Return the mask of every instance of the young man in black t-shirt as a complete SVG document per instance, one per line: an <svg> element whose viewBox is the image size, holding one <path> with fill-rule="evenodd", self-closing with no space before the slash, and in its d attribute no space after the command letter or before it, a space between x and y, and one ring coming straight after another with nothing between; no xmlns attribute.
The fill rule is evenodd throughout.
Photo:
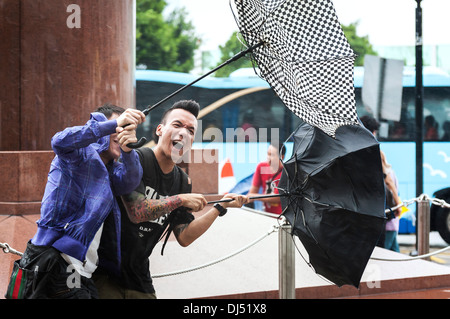
<svg viewBox="0 0 450 319"><path fill-rule="evenodd" d="M202 210L208 203L202 194L191 194L191 183L189 177L175 164L186 152L190 151L197 128L197 117L199 110L199 105L194 101L183 100L176 103L164 114L161 123L157 128L156 133L159 137L157 145L153 150L145 147L138 150L139 155L143 169L143 177L140 186L132 193L122 197L123 202L122 211L122 227L121 250L122 255L121 274L109 274L109 280L104 276L99 276L97 282L100 298L156 298L149 269L149 257L153 249L167 229L167 237L172 230L178 242L184 247L188 246L208 229L217 217L226 214L226 207L239 207L248 202L247 196L228 194L224 198L234 198L231 202L217 204L202 216L196 219L192 213ZM106 236L102 239L102 244L110 245Z"/></svg>

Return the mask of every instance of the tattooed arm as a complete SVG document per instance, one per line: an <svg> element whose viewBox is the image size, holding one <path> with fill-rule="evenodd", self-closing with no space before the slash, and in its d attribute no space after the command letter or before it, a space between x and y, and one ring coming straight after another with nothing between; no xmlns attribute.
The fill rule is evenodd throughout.
<svg viewBox="0 0 450 319"><path fill-rule="evenodd" d="M179 207L183 206L192 211L199 211L203 209L207 203L207 202L203 195L199 194L182 194L176 195L162 199L148 199L141 193L137 191L133 191L132 193L122 196L122 200L127 212L130 221L137 224L142 222L155 220Z"/></svg>
<svg viewBox="0 0 450 319"><path fill-rule="evenodd" d="M179 195L175 195L167 198L161 199L147 199L143 194L136 191L133 191L132 193L122 196L122 200L127 212L129 218L131 222L136 224L138 223L155 220L164 215L183 205L182 199Z"/></svg>

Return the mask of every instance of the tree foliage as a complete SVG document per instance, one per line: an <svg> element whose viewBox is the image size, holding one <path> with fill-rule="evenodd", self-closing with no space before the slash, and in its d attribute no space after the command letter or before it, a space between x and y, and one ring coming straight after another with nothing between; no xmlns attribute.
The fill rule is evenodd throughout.
<svg viewBox="0 0 450 319"><path fill-rule="evenodd" d="M377 55L373 48L369 41L368 36L361 37L357 35L357 30L358 22L354 22L347 26L343 25L342 24L342 28L347 39L351 47L357 56L355 62L355 66L364 66L364 57L366 54Z"/></svg>
<svg viewBox="0 0 450 319"><path fill-rule="evenodd" d="M191 22L186 20L187 13L184 8L174 10L165 21L163 15L163 11L167 4L165 0L137 0L136 25L136 65L143 64L149 69L160 70L168 70L182 72L188 72L194 68L194 53L199 45L199 39L195 34L195 30Z"/></svg>
<svg viewBox="0 0 450 319"><path fill-rule="evenodd" d="M239 32L234 32L224 46L219 46L221 54L221 63L226 61L231 58L236 54L240 52L245 49L244 45L241 43L245 43L241 36ZM248 58L244 57L238 60L234 61L226 66L223 67L214 73L216 77L227 77L231 73L236 70L242 68L252 67L252 62Z"/></svg>

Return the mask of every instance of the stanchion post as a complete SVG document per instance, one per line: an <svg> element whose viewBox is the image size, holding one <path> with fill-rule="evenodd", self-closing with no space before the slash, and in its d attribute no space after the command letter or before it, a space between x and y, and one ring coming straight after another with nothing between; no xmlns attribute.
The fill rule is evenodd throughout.
<svg viewBox="0 0 450 319"><path fill-rule="evenodd" d="M418 238L417 239L418 245L417 250L418 248L418 255L423 255L429 253L429 245L430 223L430 201L427 199L422 199L417 202L418 214L418 220L417 225L418 229L417 233ZM425 258L429 260L431 258Z"/></svg>
<svg viewBox="0 0 450 319"><path fill-rule="evenodd" d="M279 234L279 299L295 299L295 252L292 235L291 234L292 229L289 224L285 223L280 227Z"/></svg>

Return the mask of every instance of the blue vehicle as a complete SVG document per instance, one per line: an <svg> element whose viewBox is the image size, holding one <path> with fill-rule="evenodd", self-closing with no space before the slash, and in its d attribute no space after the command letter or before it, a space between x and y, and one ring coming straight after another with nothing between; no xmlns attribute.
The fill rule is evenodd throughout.
<svg viewBox="0 0 450 319"><path fill-rule="evenodd" d="M252 174L257 164L265 160L267 147L271 140L285 141L301 122L281 101L270 88L267 82L256 76L252 70L241 69L226 78L207 77L183 91L151 112L150 119L138 128L138 136L144 136L149 140L155 140L154 132L163 112L176 100L185 99L193 99L199 102L202 108L198 132L193 148L215 148L219 150L219 160L222 164L226 159L232 163L235 184ZM450 203L450 75L437 69L424 67L424 118L431 121L436 136L425 135L423 164L424 168L424 193ZM398 177L400 197L404 200L415 199L415 69L404 68L402 102L400 122L383 121L385 132L384 137L378 136L380 146ZM197 79L195 75L167 71L139 70L136 73L136 104L139 109L143 109L158 102L181 87ZM431 205L431 230L437 230L446 242L450 243L450 210ZM364 70L356 66L354 74L355 95L358 115L362 116L369 113L362 103L361 92ZM415 232L414 216L415 205L401 218L400 233L408 233ZM219 178L219 185L229 188L219 188L219 192L225 192L232 186ZM288 142L286 156L288 159L292 145Z"/></svg>

